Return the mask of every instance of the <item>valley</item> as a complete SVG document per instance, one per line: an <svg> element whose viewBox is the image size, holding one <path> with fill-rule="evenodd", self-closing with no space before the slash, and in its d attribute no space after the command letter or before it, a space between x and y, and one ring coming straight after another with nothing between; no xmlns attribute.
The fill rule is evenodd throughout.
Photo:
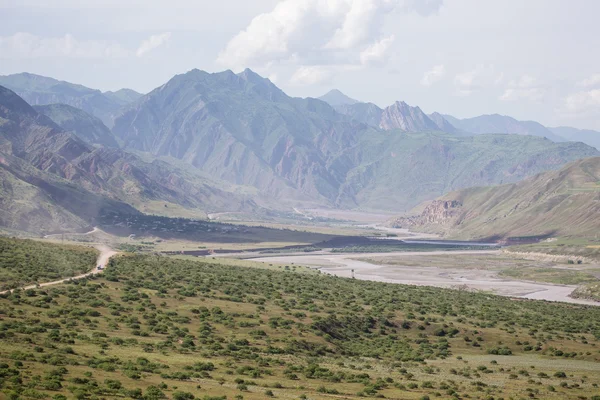
<svg viewBox="0 0 600 400"><path fill-rule="evenodd" d="M430 286L488 293L515 298L531 299L593 305L600 306L600 303L590 300L575 299L570 296L581 284L598 281L600 274L600 263L588 265L582 268L569 268L568 265L517 258L510 254L497 250L475 250L465 251L437 251L374 253L301 255L297 254L252 258L250 260L280 264L308 266L327 274L348 278L409 285Z"/></svg>
<svg viewBox="0 0 600 400"><path fill-rule="evenodd" d="M112 257L101 274L92 274L62 284L0 294L0 387L4 394L15 397L143 397L219 399L306 398L321 400L332 398L471 398L522 396L549 399L575 399L597 389L600 382L597 321L600 307L577 304L519 301L489 293L394 283L344 278L334 275L350 265L361 275L380 267L370 260L382 254L337 255L321 273L283 260L279 266L272 257L262 266L255 260L228 261L223 259L175 257L126 252ZM386 254L380 263L394 265L404 259L417 270L436 259L446 264L438 267L451 274L452 257L473 258L473 266L483 259L505 262L495 250ZM355 263L339 267L342 256ZM353 258L369 256L369 263Z"/></svg>
<svg viewBox="0 0 600 400"><path fill-rule="evenodd" d="M28 73L0 76L0 398L56 400L126 398L146 400L339 399L376 398L405 399L593 399L600 386L600 248L598 244L600 156L589 131L551 127L496 114L460 119L398 101L384 108L354 100L335 90L319 99L293 97L250 69L209 73L195 69L175 76L144 95L131 90L101 91Z"/></svg>

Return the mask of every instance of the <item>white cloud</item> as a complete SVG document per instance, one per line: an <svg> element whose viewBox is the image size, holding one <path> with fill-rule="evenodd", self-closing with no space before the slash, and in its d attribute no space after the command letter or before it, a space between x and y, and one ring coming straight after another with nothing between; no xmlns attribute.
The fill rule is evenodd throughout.
<svg viewBox="0 0 600 400"><path fill-rule="evenodd" d="M589 77L579 82L578 83L579 86L588 87L595 87L600 86L600 74L594 74Z"/></svg>
<svg viewBox="0 0 600 400"><path fill-rule="evenodd" d="M499 98L501 101L511 101L526 100L536 102L542 101L546 93L546 88L538 84L536 78L529 75L523 75L517 80L511 80L503 93Z"/></svg>
<svg viewBox="0 0 600 400"><path fill-rule="evenodd" d="M454 81L456 93L461 96L468 96L490 86L498 85L503 80L503 73L496 73L493 65L487 66L483 64L478 64L473 70L461 73L456 75Z"/></svg>
<svg viewBox="0 0 600 400"><path fill-rule="evenodd" d="M302 66L295 74L296 78L308 72L304 66L323 66L320 71L328 69L332 66L363 66L384 63L394 40L394 36L385 36L383 30L385 18L394 12L417 12L423 15L428 15L438 10L443 0L283 0L276 5L272 11L255 16L247 27L232 38L218 56L217 62L223 66L237 70L247 67L260 67L266 65L288 64Z"/></svg>
<svg viewBox="0 0 600 400"><path fill-rule="evenodd" d="M437 14L443 4L443 0L406 0L404 3L404 11L413 11L423 16L428 16L433 14Z"/></svg>
<svg viewBox="0 0 600 400"><path fill-rule="evenodd" d="M388 50L391 46L395 40L395 36L391 34L391 36L384 38L379 41L374 43L368 47L360 53L360 63L365 66L370 65L383 65L387 60L388 54Z"/></svg>
<svg viewBox="0 0 600 400"><path fill-rule="evenodd" d="M431 70L425 72L420 82L424 86L430 86L439 81L444 77L446 73L445 66L442 64L434 66Z"/></svg>
<svg viewBox="0 0 600 400"><path fill-rule="evenodd" d="M332 79L334 72L332 67L314 66L302 66L298 68L291 78L290 83L294 85L310 85L321 84L329 81Z"/></svg>
<svg viewBox="0 0 600 400"><path fill-rule="evenodd" d="M139 57L164 44L170 39L171 33L167 32L151 36L142 42L136 52L122 47L118 42L101 40L79 40L69 33L59 37L42 37L26 32L19 32L9 36L0 37L0 59L24 59L60 57L73 58L120 58L129 57L135 54Z"/></svg>
<svg viewBox="0 0 600 400"><path fill-rule="evenodd" d="M19 32L9 36L0 37L0 58L10 59L21 58L39 58L60 57L83 58L110 58L125 57L129 55L129 52L116 42L112 42L99 40L79 40L69 33L61 37L54 37L46 38L24 32Z"/></svg>
<svg viewBox="0 0 600 400"><path fill-rule="evenodd" d="M587 91L581 91L567 96L564 100L563 108L559 110L562 115L569 116L596 115L600 115L600 89L592 89Z"/></svg>
<svg viewBox="0 0 600 400"><path fill-rule="evenodd" d="M161 46L169 41L171 37L171 32L164 32L164 33L153 35L148 38L142 42L136 52L137 57L140 57L156 48Z"/></svg>

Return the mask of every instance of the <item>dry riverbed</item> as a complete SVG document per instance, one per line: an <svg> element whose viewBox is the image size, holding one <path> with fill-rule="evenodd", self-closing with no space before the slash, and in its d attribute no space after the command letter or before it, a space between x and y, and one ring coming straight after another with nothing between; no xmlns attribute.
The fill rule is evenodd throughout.
<svg viewBox="0 0 600 400"><path fill-rule="evenodd" d="M572 282L583 283L600 276L600 265L572 265L560 264L550 261L528 260L520 256L511 255L498 250L482 250L480 251L451 251L412 252L333 254L329 253L284 255L254 258L254 261L282 264L310 266L328 274L344 277L354 277L358 279L404 284L473 290L491 292L499 295L532 299L596 305L600 303L568 297L578 285ZM560 282L569 282L572 284L560 284Z"/></svg>

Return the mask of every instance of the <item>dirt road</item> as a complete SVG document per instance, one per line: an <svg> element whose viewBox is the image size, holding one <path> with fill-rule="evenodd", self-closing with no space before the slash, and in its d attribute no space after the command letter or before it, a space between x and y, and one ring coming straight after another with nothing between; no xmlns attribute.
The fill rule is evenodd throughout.
<svg viewBox="0 0 600 400"><path fill-rule="evenodd" d="M91 231L79 234L71 233L67 233L67 235L89 235L95 233L99 231L99 229L98 227L94 227ZM51 235L46 235L42 237L45 239L49 239L53 237L61 238L60 237L66 235L64 234L49 234Z"/></svg>
<svg viewBox="0 0 600 400"><path fill-rule="evenodd" d="M94 247L96 247L100 252L96 262L96 267L91 271L87 273L76 276L63 279L55 281L35 284L20 288L23 290L34 289L40 287L45 287L63 283L70 280L75 280L84 278L91 275L99 274L103 272L103 268L100 267L105 267L111 257L117 254L117 252L104 245L98 245ZM12 290L7 290L0 293L1 294L14 291L16 289L10 289Z"/></svg>
<svg viewBox="0 0 600 400"><path fill-rule="evenodd" d="M496 272L483 269L462 269L459 261L455 267L449 268L441 268L433 263L427 266L381 265L365 261L365 259L377 259L383 257L396 257L400 260L405 257L436 255L449 255L449 252L434 251L432 252L407 252L373 253L288 255L255 258L251 260L271 263L284 264L292 263L317 268L324 273L344 277L351 277L353 273L356 279L413 285L451 288L466 287L473 290L488 291L503 296L594 305L599 306L599 302L570 298L569 294L577 287L572 285L559 285L547 283L533 282L499 277ZM452 251L451 255L498 255L502 253L498 250L469 251Z"/></svg>

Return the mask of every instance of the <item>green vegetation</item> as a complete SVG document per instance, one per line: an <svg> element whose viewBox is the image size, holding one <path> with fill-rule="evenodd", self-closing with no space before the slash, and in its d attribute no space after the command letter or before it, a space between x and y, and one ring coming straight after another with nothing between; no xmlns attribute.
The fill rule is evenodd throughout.
<svg viewBox="0 0 600 400"><path fill-rule="evenodd" d="M268 227L218 222L205 220L184 218L172 218L154 215L134 214L123 214L110 212L99 216L99 223L103 230L109 233L124 236L132 234L142 237L157 237L171 239L179 239L198 242L232 243L231 244L268 242L301 243L307 244L331 239L331 235L286 228L277 229ZM144 245L150 248L155 244L145 241Z"/></svg>
<svg viewBox="0 0 600 400"><path fill-rule="evenodd" d="M598 278L588 272L567 269L553 268L510 268L499 271L499 276L505 277L509 277L522 280L527 280L552 283L558 284L575 285L586 283L598 282Z"/></svg>
<svg viewBox="0 0 600 400"><path fill-rule="evenodd" d="M95 265L97 254L95 249L77 246L48 244L32 240L26 240L0 237L0 291L6 290L33 284L51 281L74 276L87 272L93 269Z"/></svg>
<svg viewBox="0 0 600 400"><path fill-rule="evenodd" d="M503 297L442 289L397 285L255 268L244 268L156 256L133 255L113 258L102 275L62 285L0 296L0 390L9 398L49 398L220 399L308 398L313 399L372 397L391 398L492 399L525 398L554 399L589 399L600 383L599 361L600 308L529 301L514 301Z"/></svg>
<svg viewBox="0 0 600 400"><path fill-rule="evenodd" d="M594 283L590 283L581 286L576 289L571 295L571 297L575 298L593 300L600 301L600 283L596 282Z"/></svg>
<svg viewBox="0 0 600 400"><path fill-rule="evenodd" d="M449 237L467 239L480 238L503 239L512 244L528 243L552 237L587 238L597 238L597 233L600 229L600 204L597 183L600 178L600 157L590 157L573 162L556 171L549 171L516 183L497 186L474 187L449 193L419 209L415 209L412 217L400 217L394 222L394 226L443 234Z"/></svg>
<svg viewBox="0 0 600 400"><path fill-rule="evenodd" d="M567 263L569 259L576 263L580 260L587 262L600 261L600 239L595 238L558 238L555 240L543 241L538 243L516 246L512 246L508 249L515 252L536 253L542 253L555 256L563 256Z"/></svg>

